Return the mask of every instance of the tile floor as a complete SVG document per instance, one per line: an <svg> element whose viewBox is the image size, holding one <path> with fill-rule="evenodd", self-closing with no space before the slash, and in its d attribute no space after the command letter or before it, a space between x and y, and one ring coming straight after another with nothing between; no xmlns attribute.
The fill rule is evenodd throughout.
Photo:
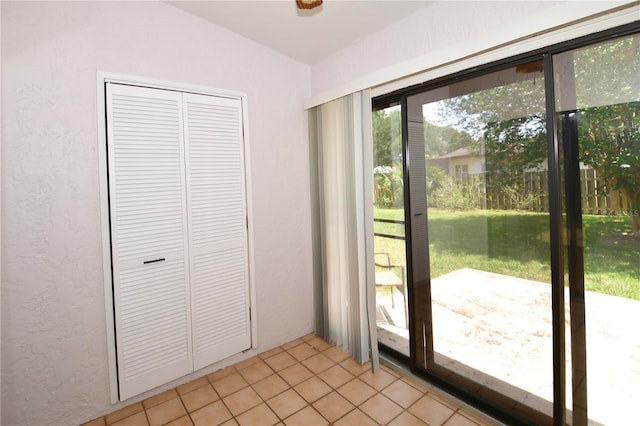
<svg viewBox="0 0 640 426"><path fill-rule="evenodd" d="M346 352L311 334L244 361L89 422L83 426L194 425L288 425L419 425L474 426L496 424L490 419L463 406L451 397L427 386L411 376L405 376L384 365L373 375L369 364L359 365Z"/></svg>

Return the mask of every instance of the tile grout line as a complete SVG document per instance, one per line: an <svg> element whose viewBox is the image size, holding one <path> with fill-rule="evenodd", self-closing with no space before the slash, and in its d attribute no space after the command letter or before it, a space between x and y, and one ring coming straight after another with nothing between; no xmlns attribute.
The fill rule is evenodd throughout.
<svg viewBox="0 0 640 426"><path fill-rule="evenodd" d="M195 423L192 417L191 418L191 413L187 408L185 403L183 399L183 395L178 392L176 387L176 392L178 393L178 397L181 401L182 405L186 412L188 417L192 424L193 425L195 425ZM207 385L211 387L218 397L219 397L219 395L207 379ZM205 385L202 386L197 388L190 391L191 392L192 392L205 386ZM197 409L204 408L202 407L201 407ZM194 380L198 380L200 379L196 379ZM180 418L182 417L178 417L178 419ZM206 379L206 376L202 376L205 377ZM198 410L193 410L196 411Z"/></svg>
<svg viewBox="0 0 640 426"><path fill-rule="evenodd" d="M286 417L287 419L308 407L309 407L317 413L331 425L332 423L327 419L309 402L295 389L295 387L290 385L289 384L284 377L280 376L279 372L276 372L281 379L285 381L295 393L306 403L305 406L297 410ZM305 366L302 362L302 360L298 360L297 358L290 354L289 355L296 359L296 363L301 365L305 368L315 374L311 377L316 377L326 384L318 375ZM305 343L312 347L319 355L323 352L318 350L307 342L303 341L301 344ZM284 423L285 419L280 419L280 421ZM281 417L276 413L277 418ZM288 351L283 348L284 351L288 353ZM304 359L312 358L308 357ZM301 346L299 345L293 347ZM281 394L285 392L284 390ZM283 369L279 371L283 371ZM297 383L299 384L303 382ZM327 371L326 370L321 371Z"/></svg>
<svg viewBox="0 0 640 426"><path fill-rule="evenodd" d="M250 389L257 394L260 399L265 405L276 417L280 422L284 422L285 419L281 418L279 414L275 412L264 398L255 390L253 386L257 383L268 378L273 376L277 376L285 382L289 387L289 388L282 391L272 396L268 399L272 399L284 393L290 389L300 396L307 404L306 406L310 405L287 381L278 373L280 372L275 370L265 361L283 352L295 359L297 364L301 364L301 361L299 361L294 357L285 349L281 346L276 347L282 350L274 354L269 357L265 358L260 357L260 361L255 363L264 362L274 373L259 380L254 383L250 383L245 379L240 370L233 366L236 371L245 381ZM244 411L238 414L238 416L234 415L229 409L224 401L222 401L227 408L231 414L234 420L239 416L260 405L259 404ZM288 418L300 411L306 407L303 407L286 417ZM299 344L292 347L296 347L306 342L302 341ZM289 366L279 370L281 371L289 367ZM252 367L249 366L242 370ZM290 366L296 365L294 363ZM268 351L274 350L274 348ZM259 357L260 354L256 355ZM239 392L240 390L233 393ZM226 396L233 395L231 394Z"/></svg>
<svg viewBox="0 0 640 426"><path fill-rule="evenodd" d="M332 391L321 397L312 403L308 402L305 398L300 395L305 402L307 402L307 406L310 407L320 414L330 425L334 424L359 408L358 407L362 405L374 397L382 392L374 388L375 392L373 395L357 405L340 393L338 389L357 379L363 374L364 374L369 370L366 370L357 375L348 370L340 365L345 360L349 358L346 357L337 362L327 356L327 357L333 364L332 366L325 369L318 373L314 373L314 377L316 377L328 386ZM313 404L333 392L335 392L351 404L354 407L343 414L333 422L328 419L313 406ZM334 367L335 366L339 366L353 376L350 380L342 384L337 388L334 387L319 376L322 373ZM367 418L370 418L374 423L379 424L379 422L375 420L365 412L361 410L358 411L362 412ZM332 348L337 348L337 346L333 345L322 351L318 351L318 354L322 354ZM299 394L295 388L291 387L295 392ZM297 363L304 365L301 360ZM299 410L298 411L304 410L304 407ZM312 358L310 356L304 359Z"/></svg>
<svg viewBox="0 0 640 426"><path fill-rule="evenodd" d="M291 355L287 350L281 347L282 349L296 360L296 363L291 366L298 364L301 365L312 373L314 378L315 377L322 381L321 382L326 384L333 391L337 392L337 389L334 388L320 377L319 378L319 374L339 364L332 360L331 358L327 357L332 363L333 365L317 373L313 372L301 362L303 361L317 355L318 354L322 354L336 345L331 345L322 352L309 343L304 341L299 344L289 349L292 349L305 343L312 347L317 353L302 360L298 360L295 356ZM290 389L294 391L305 403L305 406L297 410L286 417L287 419L291 417L297 413L309 407L321 416L325 420L331 425L336 422L332 422L323 415L312 404L323 398L331 392L327 393L328 394L322 396L315 401L311 402L307 401L294 387L303 382L298 383L292 387L287 380L278 373L290 367L286 367L275 373L280 377L289 385ZM281 418L277 413L276 415L282 423L286 420ZM336 421L343 417L347 414L354 410L350 410L350 411L338 419ZM280 393L287 392L284 391ZM354 405L354 409L356 408Z"/></svg>
<svg viewBox="0 0 640 426"><path fill-rule="evenodd" d="M224 400L224 398L227 398L244 389L244 388L238 390L227 395L223 398L217 391L213 385L211 382L211 385L214 389L220 398L220 400L223 405L231 415L231 419L235 421L237 425L236 416L231 410L227 404ZM230 367L232 367L235 372L234 374L239 374L242 379L246 382L244 378L240 373L235 364ZM237 414L240 415L245 412L251 410L249 409ZM247 384L250 388L250 385L247 381ZM225 379L224 378L218 379L220 380ZM224 376L227 377L229 376Z"/></svg>
<svg viewBox="0 0 640 426"><path fill-rule="evenodd" d="M334 392L338 393L338 395L342 396L337 389L332 386L320 377L319 374L328 370L334 366L339 366L339 363L334 362L330 357L326 357L334 364L321 372L317 374L314 373L314 377L316 377L328 386ZM309 406L317 412L323 418L327 421L329 425L332 425L345 416L349 413L357 408L353 403L354 408L341 416L340 418L336 419L336 421L332 422L319 412L313 405L313 403L308 403L308 407ZM337 346L333 345L323 351L318 351L319 354L322 354L333 347ZM316 400L314 403L325 397L332 392L330 392ZM354 374L354 378L356 377ZM305 401L307 400L303 398Z"/></svg>
<svg viewBox="0 0 640 426"><path fill-rule="evenodd" d="M270 411L275 415L279 422L284 422L284 419L281 418L280 415L273 410L268 403L253 387L254 384L273 376L278 376L288 384L288 382L278 375L278 372L273 369L270 365L266 363L266 359L271 358L282 352L278 352L270 357L263 359L259 362L264 362L273 372L273 374L266 377L254 383L249 385L254 392L258 395L261 400ZM282 394L287 391L286 389L270 397L270 399L274 398L277 396ZM286 352L280 345L279 348Z"/></svg>

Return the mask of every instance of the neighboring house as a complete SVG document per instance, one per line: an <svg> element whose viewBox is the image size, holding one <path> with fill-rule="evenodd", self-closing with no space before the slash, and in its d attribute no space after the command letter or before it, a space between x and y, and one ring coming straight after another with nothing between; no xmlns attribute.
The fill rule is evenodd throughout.
<svg viewBox="0 0 640 426"><path fill-rule="evenodd" d="M450 176L454 176L458 179L462 179L466 176L483 174L487 172L487 159L483 153L471 153L467 148L460 148L437 157L427 158L426 161L428 165L438 167L444 171ZM528 168L523 171L527 172L540 172L548 170L548 160L546 159L537 166ZM580 170L586 170L593 169L580 161Z"/></svg>
<svg viewBox="0 0 640 426"><path fill-rule="evenodd" d="M463 179L469 175L477 175L486 172L485 163L485 156L481 153L476 154L471 152L465 148L459 148L458 150L436 157L426 159L428 166L435 166L440 168L446 172L449 176L454 176L458 179Z"/></svg>

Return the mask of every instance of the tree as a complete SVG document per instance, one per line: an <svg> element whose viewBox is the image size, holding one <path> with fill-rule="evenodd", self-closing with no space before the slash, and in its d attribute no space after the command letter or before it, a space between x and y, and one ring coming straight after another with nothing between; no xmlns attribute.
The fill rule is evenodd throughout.
<svg viewBox="0 0 640 426"><path fill-rule="evenodd" d="M373 112L372 121L373 132L372 136L374 143L374 167L379 166L387 166L392 167L401 162L401 117L400 108L390 108L379 110Z"/></svg>
<svg viewBox="0 0 640 426"><path fill-rule="evenodd" d="M403 199L402 160L401 121L401 113L399 107L390 107L390 108L374 111L372 119L374 167L374 178L375 182L374 193L374 201L377 206L384 207L398 207L402 205Z"/></svg>
<svg viewBox="0 0 640 426"><path fill-rule="evenodd" d="M632 205L632 231L640 236L640 77L640 36L635 35L603 44L565 53L556 57L561 76L555 83L563 104L559 109L577 112L580 162L593 168L606 183L608 189L620 190ZM529 73L524 78L497 72L488 88L441 101L440 116L458 130L465 130L484 144L489 169L507 176L509 171L521 171L540 165L546 157L546 128L544 86L541 72Z"/></svg>
<svg viewBox="0 0 640 426"><path fill-rule="evenodd" d="M509 175L512 171L522 172L528 169L534 169L540 166L547 157L546 130L546 117L540 113L529 116L495 121L487 124L484 134L485 150L489 169L494 172L502 172Z"/></svg>
<svg viewBox="0 0 640 426"><path fill-rule="evenodd" d="M429 122L425 119L424 126L425 153L428 158L437 157L460 148L466 148L473 152L479 151L479 142L466 132L455 129L450 127L433 124Z"/></svg>
<svg viewBox="0 0 640 426"><path fill-rule="evenodd" d="M603 179L608 189L620 190L631 203L632 229L633 234L640 235L640 101L626 104L587 108L578 111L578 127L581 161L595 169L599 178Z"/></svg>
<svg viewBox="0 0 640 426"><path fill-rule="evenodd" d="M606 183L608 189L620 190L631 203L632 232L640 237L640 76L640 36L636 35L577 51L573 55L576 92L578 109L577 113L580 150L580 160L595 169L597 173Z"/></svg>

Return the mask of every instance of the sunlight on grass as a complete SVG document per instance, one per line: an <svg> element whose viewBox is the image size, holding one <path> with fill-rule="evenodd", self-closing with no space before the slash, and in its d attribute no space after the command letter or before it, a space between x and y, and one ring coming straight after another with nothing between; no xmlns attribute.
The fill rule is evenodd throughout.
<svg viewBox="0 0 640 426"><path fill-rule="evenodd" d="M543 213L486 210L452 211L428 209L429 229L430 268L432 278L463 268L472 268L546 283L550 282L548 215ZM630 227L630 218L622 216L595 216L585 215L583 219L585 242L585 284L587 290L640 300L640 240L625 233ZM375 237L375 251L391 253L392 262L405 264L405 241ZM403 220L405 212L401 209L375 209L375 218ZM403 236L403 225L375 223L376 232Z"/></svg>

